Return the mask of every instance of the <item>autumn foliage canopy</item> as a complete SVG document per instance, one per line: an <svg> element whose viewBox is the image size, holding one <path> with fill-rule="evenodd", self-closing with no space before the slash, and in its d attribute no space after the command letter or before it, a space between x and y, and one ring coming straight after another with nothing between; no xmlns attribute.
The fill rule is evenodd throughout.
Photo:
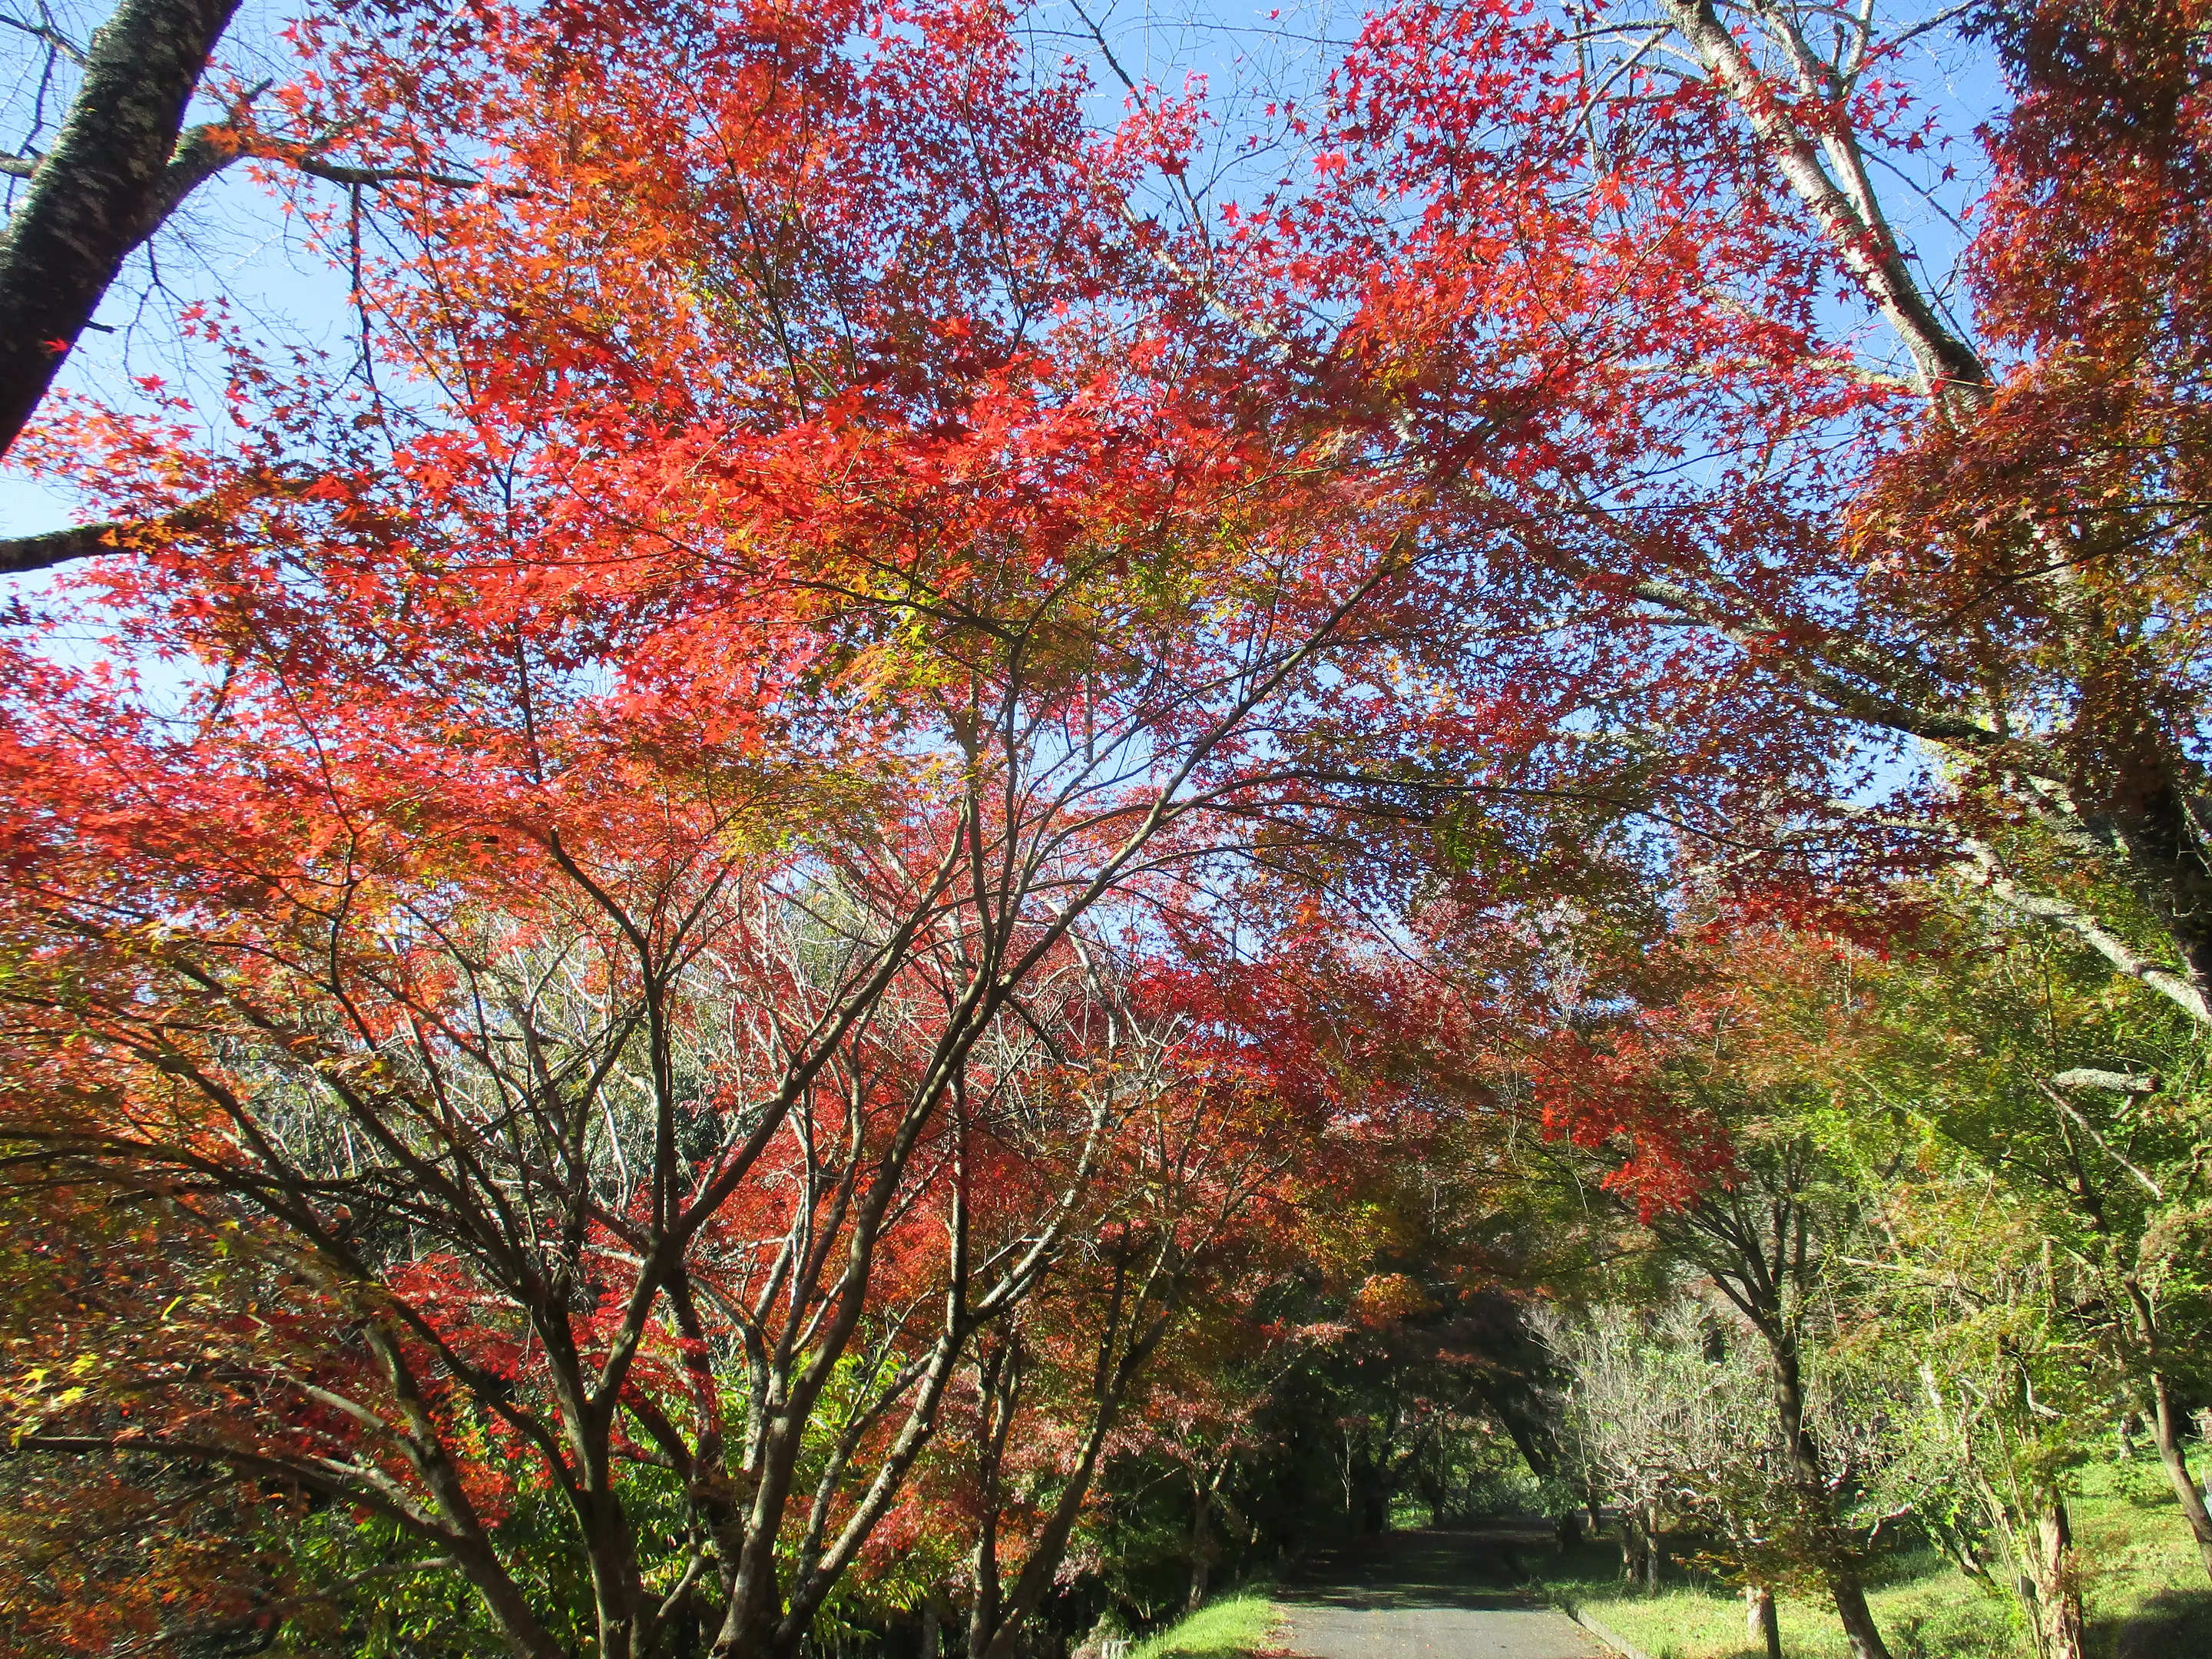
<svg viewBox="0 0 2212 1659"><path fill-rule="evenodd" d="M20 1448L82 1456L118 1512L344 1514L383 1550L306 1582L167 1527L171 1561L76 1564L125 1631L190 1579L216 1620L313 1630L333 1575L434 1570L465 1582L467 1617L520 1656L792 1655L856 1576L916 1604L961 1577L973 1659L1006 1659L1060 1577L1097 1474L1130 1436L1183 1433L1147 1384L1201 1322L1222 1353L1267 1346L1253 1285L1357 1256L1344 1221L1467 1114L1532 1102L1547 1133L1613 1155L1607 1184L1647 1219L1730 1181L1731 1131L1658 1075L1728 1016L1705 964L1730 929L1807 927L1868 946L1918 925L1894 878L1964 866L2212 1024L2212 886L2199 856L2205 21L2194 5L2014 7L1986 26L2016 93L1964 244L1973 330L1934 300L1871 180L1944 138L1877 38L1843 68L1700 0L1621 21L1606 6L1402 3L1372 13L1325 86L1269 109L1265 166L1208 194L1206 158L1243 141L1199 87L1113 86L997 3L384 3L309 14L242 154L349 282L358 349L290 350L221 304L179 317L214 397L149 377L127 400L57 393L10 456L84 501L98 550L17 601L0 680L0 1121L11 1213L7 1407ZM2090 866L2119 870L2162 951L2091 915ZM1382 1275L1353 1304L1387 1325L1431 1304ZM100 1649L70 1589L26 1615ZM1187 1370L1185 1413L1235 1416Z"/></svg>

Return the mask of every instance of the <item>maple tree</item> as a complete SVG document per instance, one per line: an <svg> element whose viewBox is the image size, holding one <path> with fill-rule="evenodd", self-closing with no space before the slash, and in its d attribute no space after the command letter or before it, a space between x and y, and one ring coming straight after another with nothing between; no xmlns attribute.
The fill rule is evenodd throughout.
<svg viewBox="0 0 2212 1659"><path fill-rule="evenodd" d="M1431 659L1460 709L1547 694L1558 700L1519 776L1602 827L1656 823L1771 892L1875 858L1974 860L1993 894L2079 937L2206 1024L2198 836L2201 586L2195 477L2203 28L2190 6L1997 8L1985 29L2017 100L1990 127L1994 185L1979 197L1961 265L1976 301L1970 331L1897 227L1948 138L1910 58L1959 15L1709 2L1533 7L1501 3L1376 10L1325 88L1281 112L1280 140L1306 163L1206 225L1197 200L1157 253L1230 334L1337 410L1370 467L1420 477L1449 456L1427 532L1480 572ZM1393 798L1432 822L1488 816L1489 752L1456 741L1446 715L1379 769ZM1502 638L1491 629L1501 589L1547 626ZM2148 915L2084 902L2112 872Z"/></svg>
<svg viewBox="0 0 2212 1659"><path fill-rule="evenodd" d="M332 99L422 98L428 62L498 190L394 185L423 252L368 275L406 389L340 391L313 362L281 370L210 319L233 364L233 434L203 446L165 417L82 409L41 431L35 454L109 503L130 546L47 603L53 629L96 617L136 655L199 664L177 708L22 645L9 716L7 1135L27 1176L180 1208L241 1264L237 1275L120 1321L128 1340L18 1372L11 1410L28 1449L185 1457L344 1507L389 1528L410 1562L449 1561L513 1651L649 1655L697 1632L711 1652L793 1651L911 1477L960 1361L1059 1272L1117 1143L1146 1120L1116 1047L1163 919L1196 929L1255 839L1297 837L1316 784L1274 738L1416 622L1388 491L1304 462L1304 438L1256 422L1130 310L1079 164L1111 180L1131 164L1082 143L1072 82L1025 83L1002 15L988 9L641 14L621 7L520 13L487 7L328 40ZM995 1652L1038 1600L1082 1503L1079 1478L996 1618ZM1158 1340L1152 1312L1119 1340L1118 1378ZM547 1528L576 1570L546 1581ZM1085 1468L1115 1416L1101 1395Z"/></svg>
<svg viewBox="0 0 2212 1659"><path fill-rule="evenodd" d="M1388 1529L1395 1503L1413 1496L1441 1525L1502 1498L1511 1506L1547 1501L1556 1448L1544 1396L1550 1370L1528 1322L1527 1302L1543 1279L1522 1172L1500 1154L1510 1121L1489 1109L1488 1086L1471 1075L1480 1016L1348 921L1280 942L1254 984L1265 989L1244 1024L1261 1031L1276 1076L1272 1092L1295 1101L1321 1091L1342 1099L1319 1150L1301 1158L1289 1209L1257 1260L1266 1276L1211 1319L1212 1352L1184 1358L1183 1369L1200 1366L1133 1455L1133 1481L1169 1471L1188 1492L1187 1602L1210 1571L1205 1543L1238 1553L1301 1549L1338 1531L1356 1537Z"/></svg>
<svg viewBox="0 0 2212 1659"><path fill-rule="evenodd" d="M1565 821L1632 846L1627 825L1657 825L1643 866L1658 888L1686 873L1784 915L1817 912L1838 874L1962 864L1993 899L2071 936L2207 1026L2198 511L2203 20L2191 6L1993 8L1981 25L2016 101L1989 130L1995 182L1978 199L1961 264L1977 307L1967 327L1898 228L1918 158L1946 137L1913 78L1909 52L1958 15L1685 0L1657 6L1394 6L1374 14L1327 88L1282 118L1282 137L1310 166L1235 206L1224 234L1187 230L1165 255L1227 329L1346 410L1373 466L1418 471L1501 417L1519 442L1486 446L1439 487L1429 531L1486 571L1429 665L1463 708L1555 688L1560 702L1522 760L1523 786L1578 806ZM1492 756L1434 720L1370 780L1411 817L1441 829L1447 870L1520 869L1524 894L1623 918L1639 884L1632 849L1615 891L1591 848L1504 836L1483 791ZM1626 1133L1659 1154L1615 1173L1651 1210L1692 1217L1746 1173L1684 1102L1631 1074L1560 1106L1553 1127L1594 1142ZM1603 1022L1608 994L1668 1006L1662 961L1611 964L1561 1016ZM1547 626L1504 639L1484 626L1502 589ZM1534 386L1523 343L1540 327L1570 343ZM1844 1608L1856 1651L1883 1651L1870 1620ZM1446 916L1437 959L1481 927Z"/></svg>
<svg viewBox="0 0 2212 1659"><path fill-rule="evenodd" d="M2072 1595L2077 1605L2055 1620L2051 1640L2080 1644L2078 1585L2069 1586L2069 1528L2057 1474L2082 1437L2068 1416L2095 1419L2115 1390L2148 1420L2166 1481L2203 1559L2202 1492L2187 1465L2179 1403L2198 1389L2202 1289L2195 1236L2202 1224L2199 1051L2187 1018L2148 992L2113 998L2097 958L2067 939L2017 937L2003 910L1957 919L1948 972L1911 960L1865 974L1875 1018L1860 1085L1894 1097L1910 1087L1932 1147L1955 1162L1952 1184L1905 1194L1897 1206L1929 1261L1918 1276L1978 1312L1948 1328L1966 1351L1962 1368L2023 1374L2042 1411L2018 1403L1983 1425L2008 1493L1988 1501L2055 1612ZM1990 1192L1993 1176L2007 1201L2000 1214L1966 1219L1952 1212L1966 1194ZM1954 1406L1962 1437L1978 1426Z"/></svg>
<svg viewBox="0 0 2212 1659"><path fill-rule="evenodd" d="M233 1481L193 1460L129 1452L88 1457L46 1457L13 1447L4 1473L8 1521L0 1544L0 1603L9 1621L13 1650L93 1655L157 1639L167 1632L214 1637L264 1626L296 1587L289 1563L260 1522L297 1520L289 1495ZM222 1266L218 1249L172 1214L117 1209L105 1193L11 1182L8 1196L7 1312L0 1339L10 1383L33 1376L51 1390L93 1385L88 1356L130 1346L138 1322L158 1322L158 1309L202 1289Z"/></svg>
<svg viewBox="0 0 2212 1659"><path fill-rule="evenodd" d="M1759 1382L1771 1412L1772 1468L1751 1480L1765 1514L1753 1525L1730 1513L1732 1530L1765 1536L1744 1551L1754 1581L1772 1584L1778 1557L1820 1582L1856 1653L1881 1656L1887 1650L1866 1596L1866 1546L1850 1510L1868 1474L1836 1442L1834 1415L1820 1424L1813 1385L1815 1342L1811 1331L1863 1229L1867 1199L1853 1175L1848 1135L1822 1118L1830 1103L1790 1051L1807 1034L1790 1026L1787 999L1756 990L1763 954L1790 954L1792 940L1760 939L1756 930L1739 944L1707 945L1728 962L1662 1007L1634 1011L1588 1031L1561 1031L1537 1085L1547 1114L1601 1146L1608 1136L1581 1127L1614 1121L1620 1096L1652 1095L1672 1103L1674 1116L1706 1123L1729 1143L1725 1167L1686 1200L1643 1200L1640 1218L1659 1243L1736 1316L1761 1355ZM1660 1445L1681 1443L1680 1425L1627 1454L1654 1514L1673 1477ZM1737 926L1717 917L1708 937L1725 939ZM1618 1364L1667 1365L1656 1351Z"/></svg>
<svg viewBox="0 0 2212 1659"><path fill-rule="evenodd" d="M1737 1147L1725 1172L1692 1202L1648 1211L1649 1235L1690 1276L1691 1309L1707 1322L1729 1307L1763 1342L1791 1345L1797 1357L1762 1368L1774 1386L1856 1370L1863 1402L1827 1401L1813 1455L1842 1468L1827 1478L1837 1496L1878 1516L1908 1516L1971 1577L2014 1593L2040 1652L2082 1650L2082 1561L2069 1518L2069 1480L2114 1424L2138 1411L2154 1432L2178 1537L2195 1534L2196 1487L2173 1407L2201 1385L2202 1049L2187 1015L2148 988L2118 995L2097 953L1998 904L1967 877L1911 930L1886 935L1881 955L1838 938L1712 918L1684 942L1702 969L1663 1006L1615 1014L1558 1037L1537 1091L1567 1123L1583 1115L1571 1096L1649 1089L1722 1121ZM1603 1311L1580 1344L1601 1391L1637 1370L1684 1379L1676 1397L1650 1402L1653 1434L1586 1433L1631 1486L1726 1504L1729 1486L1694 1450L1723 1384L1629 1339L1626 1358ZM1751 1482L1753 1529L1737 1552L1767 1582L1807 1559L1802 1516ZM1584 1153L1617 1167L1618 1150Z"/></svg>
<svg viewBox="0 0 2212 1659"><path fill-rule="evenodd" d="M1015 1650L1024 1622L1055 1584L1104 1464L1116 1446L1146 1438L1146 1416L1178 1405L1153 1372L1193 1340L1194 1322L1237 1320L1236 1295L1297 1251L1296 1196L1323 1158L1326 1124L1344 1103L1294 1085L1231 1019L1223 999L1186 989L1168 1004L1179 1040L1169 1058L1185 1079L1178 1089L1158 1091L1101 1178L1100 1225L1080 1250L1066 1252L1053 1282L979 1355L961 1439L963 1491L952 1512L973 1518L968 1551L966 1649L971 1659L1000 1659Z"/></svg>

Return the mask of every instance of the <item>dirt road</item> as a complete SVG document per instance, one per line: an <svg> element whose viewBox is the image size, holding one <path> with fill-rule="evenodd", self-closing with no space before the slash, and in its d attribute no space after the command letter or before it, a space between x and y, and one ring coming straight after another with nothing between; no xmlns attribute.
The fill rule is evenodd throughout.
<svg viewBox="0 0 2212 1659"><path fill-rule="evenodd" d="M1289 1615L1280 1644L1300 1659L1601 1659L1607 1650L1563 1614L1519 1592L1505 1553L1510 1545L1503 1534L1413 1532L1391 1534L1366 1547L1317 1561L1279 1597Z"/></svg>

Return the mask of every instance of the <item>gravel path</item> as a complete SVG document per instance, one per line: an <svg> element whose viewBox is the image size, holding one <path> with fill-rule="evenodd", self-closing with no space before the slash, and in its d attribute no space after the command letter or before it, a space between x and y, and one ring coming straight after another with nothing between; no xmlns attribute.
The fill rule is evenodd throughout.
<svg viewBox="0 0 2212 1659"><path fill-rule="evenodd" d="M1281 1645L1298 1659L1601 1659L1607 1651L1565 1615L1519 1591L1504 1552L1510 1540L1504 1534L1413 1531L1316 1562L1279 1599L1288 1614Z"/></svg>

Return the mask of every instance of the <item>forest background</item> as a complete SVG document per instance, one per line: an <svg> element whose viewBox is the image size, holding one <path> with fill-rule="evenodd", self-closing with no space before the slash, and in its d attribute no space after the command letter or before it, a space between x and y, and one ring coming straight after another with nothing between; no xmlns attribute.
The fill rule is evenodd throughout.
<svg viewBox="0 0 2212 1659"><path fill-rule="evenodd" d="M73 514L10 539L0 710L1 1596L15 1651L574 1656L1051 1655L1140 1629L1316 1542L1428 1515L1538 1510L1656 1585L1669 1555L1734 1588L1774 1655L1777 1597L1815 1601L1856 1659L1893 1653L1872 1589L1916 1551L1972 1584L2007 1650L2072 1659L2099 1640L2076 1511L2121 1468L2148 1521L2212 1568L2202 1467L2212 1262L2212 803L2205 773L2212 13L2201 1L1407 3L1290 26L944 0L360 0L264 24L220 0L127 0L109 15L17 8L0 286L0 432L11 468ZM228 237L284 251L307 278L191 253Z"/></svg>

